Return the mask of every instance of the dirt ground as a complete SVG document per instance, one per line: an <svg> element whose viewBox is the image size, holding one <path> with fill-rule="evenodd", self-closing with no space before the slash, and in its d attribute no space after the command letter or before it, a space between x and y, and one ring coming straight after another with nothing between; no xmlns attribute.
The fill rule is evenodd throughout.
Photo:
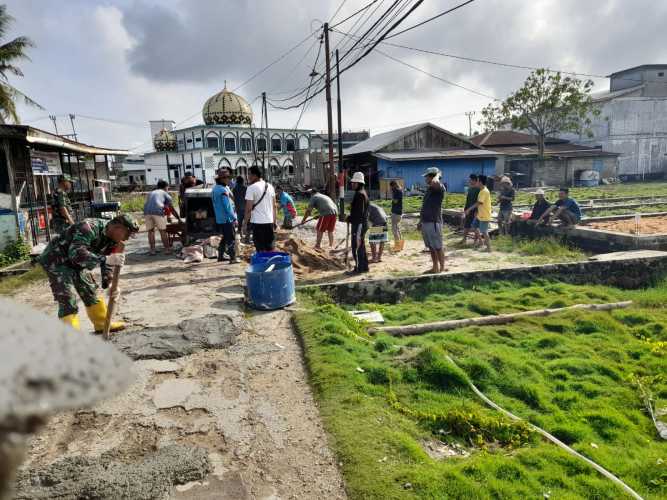
<svg viewBox="0 0 667 500"><path fill-rule="evenodd" d="M35 474L52 464L57 471L40 472L51 478L73 466L62 461L82 458L102 461L102 465L76 462L80 476L92 478L85 485L87 495L108 491L108 476L98 478L89 471L108 470L108 463L128 466L118 474L150 465L164 478L176 477L163 498L186 499L286 499L345 498L344 486L319 419L302 360L300 345L292 330L289 311L245 314L242 308L243 265L218 264L215 260L187 266L174 257L147 257L144 234L130 243L121 281L122 297L119 312L132 328L172 328L183 320L223 315L239 326L233 344L223 349L203 349L174 359L147 359L134 361L136 381L125 393L90 410L56 416L31 443L23 474ZM196 451L203 448L205 464L194 464L191 471L165 475L160 468L166 459L159 453L174 446ZM46 284L40 283L19 292L13 299L54 315L55 307ZM49 498L55 496L49 489L22 492L25 498ZM123 494L130 498L153 498L153 493L131 488ZM65 498L81 496L81 484L72 486ZM93 328L82 314L82 330ZM124 483L126 477L112 479Z"/></svg>
<svg viewBox="0 0 667 500"><path fill-rule="evenodd" d="M642 217L638 225L634 218L616 221L599 222L588 224L585 226L599 229L636 234L663 234L667 233L667 217L663 216L657 217Z"/></svg>

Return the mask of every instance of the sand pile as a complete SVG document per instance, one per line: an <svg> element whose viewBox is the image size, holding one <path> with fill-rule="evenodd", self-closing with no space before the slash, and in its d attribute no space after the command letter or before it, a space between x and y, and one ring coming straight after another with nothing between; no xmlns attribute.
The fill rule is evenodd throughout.
<svg viewBox="0 0 667 500"><path fill-rule="evenodd" d="M661 216L659 217L642 217L638 226L639 231L637 233L637 225L634 218L615 221L598 222L585 225L597 229L621 232L633 234L658 234L667 233L667 217Z"/></svg>
<svg viewBox="0 0 667 500"><path fill-rule="evenodd" d="M339 253L334 256L330 255L329 250L318 250L314 248L312 244L307 243L300 239L291 237L283 239L278 237L275 251L287 252L291 256L293 269L296 274L302 274L320 271L336 271L345 269L344 256L343 252ZM246 246L242 252L244 260L249 261L254 249L250 246Z"/></svg>

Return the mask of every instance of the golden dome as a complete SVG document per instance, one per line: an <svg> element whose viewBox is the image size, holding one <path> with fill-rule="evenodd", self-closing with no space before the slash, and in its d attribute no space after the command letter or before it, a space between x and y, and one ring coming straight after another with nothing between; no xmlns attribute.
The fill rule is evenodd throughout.
<svg viewBox="0 0 667 500"><path fill-rule="evenodd" d="M205 103L202 111L204 123L207 125L221 124L230 125L251 125L253 116L252 109L245 99L227 90L225 82L225 86L223 90L209 98Z"/></svg>
<svg viewBox="0 0 667 500"><path fill-rule="evenodd" d="M167 129L163 129L154 136L153 140L153 144L156 151L171 151L176 150L176 138L173 132L167 130Z"/></svg>

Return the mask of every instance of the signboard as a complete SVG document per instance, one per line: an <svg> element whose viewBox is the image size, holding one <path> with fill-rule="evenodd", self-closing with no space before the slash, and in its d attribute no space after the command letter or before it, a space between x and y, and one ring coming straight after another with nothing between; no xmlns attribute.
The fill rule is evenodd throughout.
<svg viewBox="0 0 667 500"><path fill-rule="evenodd" d="M91 156L87 155L84 160L85 168L85 170L91 171L95 171L95 160L94 156Z"/></svg>
<svg viewBox="0 0 667 500"><path fill-rule="evenodd" d="M44 152L31 150L30 155L32 171L34 175L40 175L55 176L62 175L62 170L59 155L58 153L50 152Z"/></svg>

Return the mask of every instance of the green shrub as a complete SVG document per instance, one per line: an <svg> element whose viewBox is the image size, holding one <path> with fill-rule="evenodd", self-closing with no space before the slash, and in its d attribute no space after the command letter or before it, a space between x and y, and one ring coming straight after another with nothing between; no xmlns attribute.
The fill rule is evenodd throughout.
<svg viewBox="0 0 667 500"><path fill-rule="evenodd" d="M29 260L31 248L21 237L16 240L10 242L0 254L0 267L4 267L20 261Z"/></svg>
<svg viewBox="0 0 667 500"><path fill-rule="evenodd" d="M420 352L415 359L416 368L419 374L422 379L443 390L450 390L459 387L467 387L467 379L465 373L446 359L444 354L440 349L433 347L428 347Z"/></svg>

